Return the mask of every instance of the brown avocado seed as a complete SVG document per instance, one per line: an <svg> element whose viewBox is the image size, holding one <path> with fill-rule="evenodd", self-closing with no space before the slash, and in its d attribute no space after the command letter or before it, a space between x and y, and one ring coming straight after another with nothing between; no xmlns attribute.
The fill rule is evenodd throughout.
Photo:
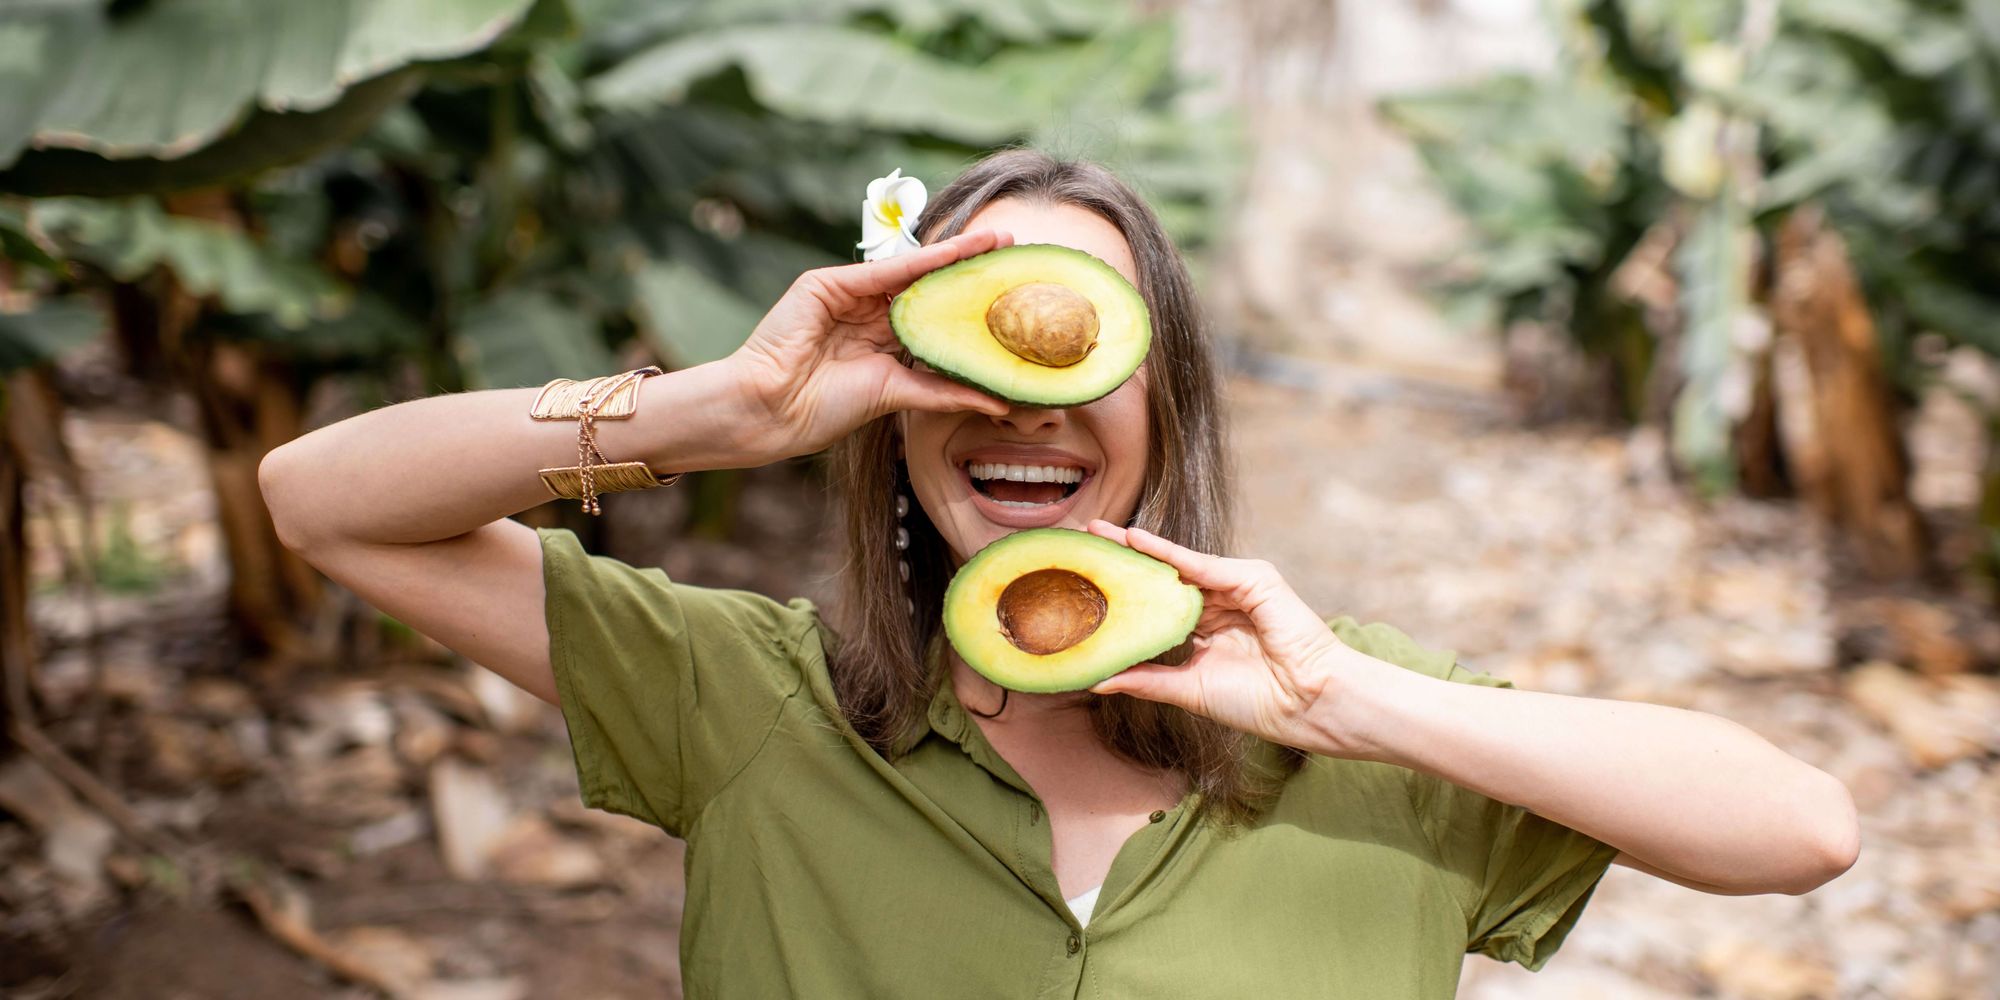
<svg viewBox="0 0 2000 1000"><path fill-rule="evenodd" d="M1033 282L1014 287L994 300L986 312L987 329L1006 349L1030 362L1051 367L1066 367L1081 361L1096 346L1099 323L1097 313L1088 298L1063 285L1049 282Z"/></svg>
<svg viewBox="0 0 2000 1000"><path fill-rule="evenodd" d="M1004 589L998 601L997 612L1003 633L1014 646L1030 654L1049 655L1074 646L1093 634L1104 620L1107 606L1105 595L1087 579L1071 571L1051 568L1031 572L1016 579Z"/></svg>

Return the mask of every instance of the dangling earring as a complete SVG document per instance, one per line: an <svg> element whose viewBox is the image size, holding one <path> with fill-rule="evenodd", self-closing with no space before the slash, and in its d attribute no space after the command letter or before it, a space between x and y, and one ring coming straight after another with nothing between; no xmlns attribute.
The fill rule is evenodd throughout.
<svg viewBox="0 0 2000 1000"><path fill-rule="evenodd" d="M900 578L905 592L907 613L914 619L915 612L913 599L910 594L911 569L907 558L910 541L910 535L906 526L902 523L909 510L909 499L901 492L899 483L895 497L895 512L897 523L895 530L894 544L899 554L898 566Z"/></svg>
<svg viewBox="0 0 2000 1000"><path fill-rule="evenodd" d="M911 569L908 560L908 553L911 537L903 522L910 510L909 498L903 493L903 478L899 474L894 486L894 509L897 522L893 544L899 553L898 567L905 594L907 611L914 620L915 612L914 602L910 594ZM1008 701L1009 690L1003 688L1002 700L999 707L991 714L983 713L966 705L967 711L982 718L991 719L1004 712ZM951 683L947 677L945 683Z"/></svg>

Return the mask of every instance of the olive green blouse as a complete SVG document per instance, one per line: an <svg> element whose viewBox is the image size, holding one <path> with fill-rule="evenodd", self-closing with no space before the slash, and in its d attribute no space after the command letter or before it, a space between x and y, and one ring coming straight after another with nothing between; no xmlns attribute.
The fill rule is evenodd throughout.
<svg viewBox="0 0 2000 1000"><path fill-rule="evenodd" d="M586 554L569 531L541 531L552 660L585 803L652 823L686 840L687 894L680 950L685 996L703 998L1169 997L1182 998L1452 998L1467 950L1539 969L1567 935L1616 850L1525 810L1404 768L1314 755L1255 826L1232 834L1193 818L1194 792L1133 835L1116 855L1086 929L1067 908L1052 870L1050 829L1036 792L996 753L944 683L929 708L929 731L892 764L859 738L837 709L826 666L829 638L810 602L676 584L661 572ZM1456 665L1454 653L1428 651L1391 627L1342 617L1330 623L1343 641L1369 655L1450 681L1507 687L1509 683Z"/></svg>

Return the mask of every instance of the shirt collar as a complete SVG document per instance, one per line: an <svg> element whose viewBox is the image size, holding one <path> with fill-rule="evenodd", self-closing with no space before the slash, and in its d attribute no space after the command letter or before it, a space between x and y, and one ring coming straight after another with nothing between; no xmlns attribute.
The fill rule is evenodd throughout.
<svg viewBox="0 0 2000 1000"><path fill-rule="evenodd" d="M932 732L955 743L964 744L970 722L963 707L956 697L944 656L944 635L940 633L933 637L924 654L924 661L931 674L938 678L936 688L927 707L926 727L912 730L901 737L894 751L899 757L911 751Z"/></svg>
<svg viewBox="0 0 2000 1000"><path fill-rule="evenodd" d="M971 759L1003 782L1030 796L1035 794L1025 780L1002 758L981 733L956 695L949 669L944 659L945 637L941 634L934 638L926 653L926 662L940 678L927 710L928 730L955 744ZM899 752L908 752L920 744L928 733L918 729Z"/></svg>

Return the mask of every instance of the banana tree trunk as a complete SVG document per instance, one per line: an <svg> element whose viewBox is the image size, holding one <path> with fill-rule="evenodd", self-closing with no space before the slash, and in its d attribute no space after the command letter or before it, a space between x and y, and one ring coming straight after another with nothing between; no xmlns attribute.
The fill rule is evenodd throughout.
<svg viewBox="0 0 2000 1000"><path fill-rule="evenodd" d="M27 610L27 575L24 488L26 481L25 464L9 429L8 412L15 390L12 384L0 383L0 680L5 686L5 697L0 699L0 746L10 745L17 720L14 715L15 706L25 704L32 685L33 652L29 637Z"/></svg>
<svg viewBox="0 0 2000 1000"><path fill-rule="evenodd" d="M289 661L314 655L303 624L314 620L323 586L313 569L279 543L256 480L257 465L269 450L303 431L303 386L290 369L258 344L221 339L203 331L206 305L163 272L118 288L112 299L114 328L135 370L148 357L160 366L146 375L165 370L174 385L192 398L230 568L228 607L233 624L250 652Z"/></svg>
<svg viewBox="0 0 2000 1000"><path fill-rule="evenodd" d="M317 572L279 542L257 481L257 467L269 451L303 432L302 393L287 366L246 345L204 341L189 360L189 388L199 407L211 482L231 569L229 604L233 620L256 648L292 660L313 654L303 626L315 619L323 588Z"/></svg>
<svg viewBox="0 0 2000 1000"><path fill-rule="evenodd" d="M1910 465L1900 433L1900 411L1883 370L1875 326L1843 241L1814 206L1794 210L1782 225L1777 239L1773 316L1779 334L1799 344L1810 384L1812 435L1817 445L1794 470L1797 486L1813 507L1832 522L1851 543L1865 570L1877 578L1907 578L1928 569L1929 535L1907 492Z"/></svg>

